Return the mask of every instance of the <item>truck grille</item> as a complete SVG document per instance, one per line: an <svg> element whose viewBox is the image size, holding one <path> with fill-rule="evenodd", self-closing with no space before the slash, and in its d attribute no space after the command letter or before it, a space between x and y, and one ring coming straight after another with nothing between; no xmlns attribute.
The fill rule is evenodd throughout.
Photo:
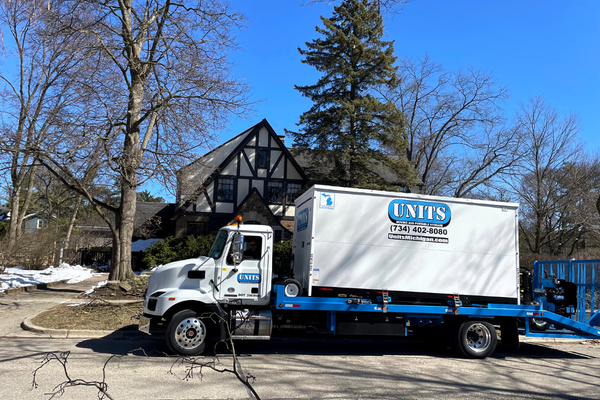
<svg viewBox="0 0 600 400"><path fill-rule="evenodd" d="M151 311L155 311L156 309L157 303L157 299L155 298L151 298L149 299L148 300L148 310Z"/></svg>

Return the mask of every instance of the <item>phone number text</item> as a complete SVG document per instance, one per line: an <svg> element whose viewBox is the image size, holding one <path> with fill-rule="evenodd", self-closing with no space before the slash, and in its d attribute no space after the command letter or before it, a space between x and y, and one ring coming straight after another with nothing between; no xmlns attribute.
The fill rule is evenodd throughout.
<svg viewBox="0 0 600 400"><path fill-rule="evenodd" d="M425 227L419 226L415 226L401 225L395 224L390 226L390 232L405 233L416 233L423 234L440 235L444 235L444 236L448 234L448 230L443 228Z"/></svg>

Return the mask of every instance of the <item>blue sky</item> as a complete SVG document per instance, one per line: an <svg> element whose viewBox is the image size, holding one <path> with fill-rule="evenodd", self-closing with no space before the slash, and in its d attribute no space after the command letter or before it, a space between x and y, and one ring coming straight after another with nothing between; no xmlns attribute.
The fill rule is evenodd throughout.
<svg viewBox="0 0 600 400"><path fill-rule="evenodd" d="M395 52L398 57L421 58L426 54L449 70L471 67L492 73L500 85L508 89L510 100L504 105L508 116L513 115L518 104L541 94L548 104L562 114L576 113L581 119L581 138L590 150L600 150L600 1L512 0L497 1L471 0L414 0L405 6L400 14L385 19L387 40L395 40ZM233 53L231 59L236 65L232 72L252 85L252 99L260 102L255 107L256 112L246 120L232 120L228 131L221 133L221 142L225 141L266 117L278 134L284 134L284 128L294 129L300 115L312 105L294 89L294 84L312 84L320 77L313 67L302 64L297 48L318 37L314 28L320 22L319 15L331 16L334 6L325 4L308 7L299 6L299 0L230 0L230 4L247 17L247 29L238 34L240 50Z"/></svg>

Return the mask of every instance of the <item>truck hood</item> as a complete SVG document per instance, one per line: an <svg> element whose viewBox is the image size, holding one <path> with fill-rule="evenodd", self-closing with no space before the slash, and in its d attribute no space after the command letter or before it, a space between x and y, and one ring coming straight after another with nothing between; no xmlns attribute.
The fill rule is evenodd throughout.
<svg viewBox="0 0 600 400"><path fill-rule="evenodd" d="M212 258L206 257L199 257L197 258L177 261L160 266L151 274L148 284L147 297L158 291L168 291L174 289L198 289L202 281L209 279L214 275L215 262ZM188 272L193 270L196 271L205 271L205 279L188 279Z"/></svg>

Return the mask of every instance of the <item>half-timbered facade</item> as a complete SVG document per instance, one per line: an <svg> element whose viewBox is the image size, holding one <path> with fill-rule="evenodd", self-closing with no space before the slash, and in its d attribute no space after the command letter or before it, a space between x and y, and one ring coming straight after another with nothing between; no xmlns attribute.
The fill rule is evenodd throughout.
<svg viewBox="0 0 600 400"><path fill-rule="evenodd" d="M277 135L267 121L264 120L210 152L179 171L177 201L179 210L176 216L176 236L199 235L213 232L230 222L236 215L241 214L245 223L256 223L272 225L276 240L288 238L292 232L294 213L294 201L306 183L306 176L286 147L282 138Z"/></svg>

